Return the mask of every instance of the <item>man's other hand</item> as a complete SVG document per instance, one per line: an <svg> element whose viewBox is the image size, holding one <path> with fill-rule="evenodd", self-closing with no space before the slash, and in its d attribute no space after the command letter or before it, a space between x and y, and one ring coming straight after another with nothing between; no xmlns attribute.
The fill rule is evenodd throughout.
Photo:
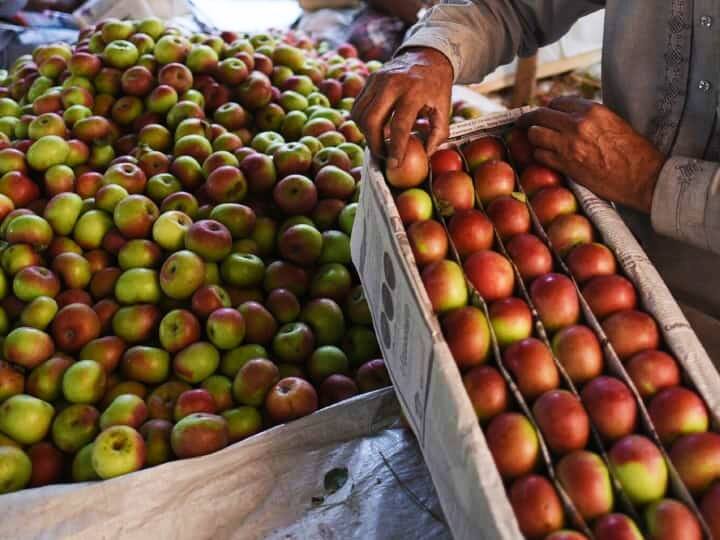
<svg viewBox="0 0 720 540"><path fill-rule="evenodd" d="M410 133L420 112L428 114L431 129L427 142L427 150L430 155L447 137L453 78L453 68L449 61L442 53L430 48L419 48L407 50L386 64L368 79L365 89L357 99L351 115L365 134L372 152L377 156L385 156L384 129L389 122L389 143L387 147L388 166L395 167L403 162Z"/></svg>
<svg viewBox="0 0 720 540"><path fill-rule="evenodd" d="M553 100L548 107L540 108L523 116L518 123L520 127L528 128L528 138L535 147L534 159L565 174L603 198L616 202L646 213L650 213L654 189L665 158L654 146L611 110L599 103L575 97L561 97Z"/></svg>

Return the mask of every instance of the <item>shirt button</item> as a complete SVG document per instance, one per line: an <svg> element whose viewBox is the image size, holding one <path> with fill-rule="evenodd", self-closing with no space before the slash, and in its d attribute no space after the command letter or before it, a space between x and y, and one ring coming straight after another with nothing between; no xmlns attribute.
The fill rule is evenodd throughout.
<svg viewBox="0 0 720 540"><path fill-rule="evenodd" d="M705 27L708 28L712 27L713 20L711 16L704 15L700 17L700 24Z"/></svg>
<svg viewBox="0 0 720 540"><path fill-rule="evenodd" d="M706 92L710 91L711 87L712 86L710 82L706 80L700 80L698 84L698 89L702 90L702 91Z"/></svg>

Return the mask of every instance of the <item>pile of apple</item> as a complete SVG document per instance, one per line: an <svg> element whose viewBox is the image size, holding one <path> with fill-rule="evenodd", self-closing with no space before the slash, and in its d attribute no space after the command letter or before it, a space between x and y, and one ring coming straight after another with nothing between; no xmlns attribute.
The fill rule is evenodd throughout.
<svg viewBox="0 0 720 540"><path fill-rule="evenodd" d="M0 493L52 483L110 478L175 459L208 454L274 425L305 416L324 406L390 384L372 328L369 311L350 258L350 235L355 214L365 139L347 113L373 65L359 62L351 45L332 51L319 50L309 39L292 33L237 36L184 35L159 20L125 21L110 19L82 32L79 43L45 45L15 63L0 93Z"/></svg>
<svg viewBox="0 0 720 540"><path fill-rule="evenodd" d="M557 172L531 162L532 150L523 131L512 129L505 140L488 136L438 151L428 160L420 140L412 138L408 157L399 169L386 169L387 182L394 188L396 204L433 310L440 319L444 337L455 360L500 475L504 479L521 531L529 538L559 540L641 538L666 539L702 539L701 513L711 533L720 538L720 445L720 435L711 431L709 414L703 399L683 382L680 364L661 348L661 337L655 320L639 308L636 290L630 281L619 273L613 252L598 242L590 221L578 212L578 202ZM676 472L684 488L669 488L671 468ZM589 313L583 314L581 297L588 303Z"/></svg>

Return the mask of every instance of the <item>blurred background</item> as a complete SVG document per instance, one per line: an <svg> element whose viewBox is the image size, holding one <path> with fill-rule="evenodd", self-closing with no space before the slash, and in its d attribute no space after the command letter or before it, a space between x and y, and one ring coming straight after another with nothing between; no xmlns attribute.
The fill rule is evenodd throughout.
<svg viewBox="0 0 720 540"><path fill-rule="evenodd" d="M0 0L0 62L5 68L19 56L30 52L39 44L57 41L74 41L80 28L107 17L126 18L159 17L189 32L230 31L239 34L265 31L270 28L293 28L336 46L345 42L354 44L363 59L386 61L402 41L406 31L416 22L423 9L431 7L437 0L112 0ZM600 66L604 12L599 12L580 20L560 41L542 49L533 58L516 60L473 84L455 91L464 99L479 100L486 110L530 104L543 104L558 95L577 94L600 100Z"/></svg>

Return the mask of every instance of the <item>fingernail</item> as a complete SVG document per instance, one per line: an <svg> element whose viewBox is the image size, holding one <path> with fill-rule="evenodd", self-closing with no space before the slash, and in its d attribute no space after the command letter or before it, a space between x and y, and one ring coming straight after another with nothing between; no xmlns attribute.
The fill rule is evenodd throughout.
<svg viewBox="0 0 720 540"><path fill-rule="evenodd" d="M387 162L387 166L390 168L397 168L399 165L398 160L395 158L389 158Z"/></svg>

